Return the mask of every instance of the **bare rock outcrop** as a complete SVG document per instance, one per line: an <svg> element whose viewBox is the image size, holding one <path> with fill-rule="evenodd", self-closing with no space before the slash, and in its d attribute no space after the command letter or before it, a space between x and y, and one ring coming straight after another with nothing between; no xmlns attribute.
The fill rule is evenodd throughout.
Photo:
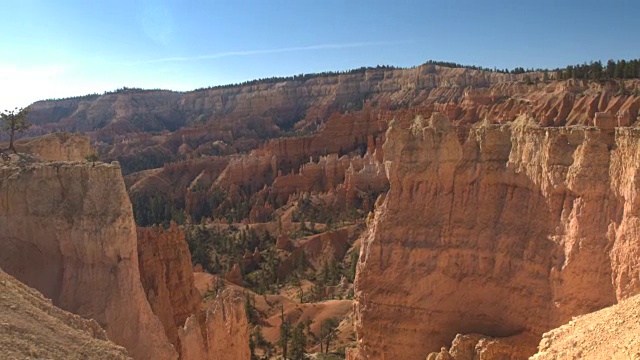
<svg viewBox="0 0 640 360"><path fill-rule="evenodd" d="M139 266L142 284L152 309L163 325L166 334L169 340L177 350L181 349L178 329L185 325L186 320L192 315L197 314L200 310L201 297L194 284L190 252L185 239L184 231L178 227L175 223L171 223L170 229L164 230L159 227L137 229Z"/></svg>
<svg viewBox="0 0 640 360"><path fill-rule="evenodd" d="M249 325L246 317L244 304L245 298L244 294L234 288L224 288L214 297L206 290L204 302L200 293L196 287L191 265L191 259L183 229L173 224L166 230L157 227L149 228L138 228L138 246L142 283L154 313L160 318L169 339L178 351L181 360L242 359L249 360ZM241 281L240 267L236 268L237 275ZM203 276L211 275L199 273Z"/></svg>
<svg viewBox="0 0 640 360"><path fill-rule="evenodd" d="M569 323L545 333L539 345L539 352L530 359L534 360L569 359L636 359L640 358L640 300L640 295L636 295L610 307L572 319Z"/></svg>
<svg viewBox="0 0 640 360"><path fill-rule="evenodd" d="M250 325L246 316L245 305L246 298L244 292L232 285L230 285L218 291L215 298L207 299L203 302L201 312L188 318L184 326L178 329L181 347L181 359L188 360L224 360L228 359L249 360L250 356L249 341ZM197 273L208 280L200 279L203 283L210 283L213 277L205 273ZM209 291L207 284L203 291Z"/></svg>
<svg viewBox="0 0 640 360"><path fill-rule="evenodd" d="M177 354L167 339L160 322L152 312L141 285L136 244L136 230L131 207L118 164L63 162L40 162L26 155L12 156L11 161L0 165L0 266L8 273L52 299L54 305L83 317L95 319L106 331L111 340L127 349L135 359L174 359Z"/></svg>
<svg viewBox="0 0 640 360"><path fill-rule="evenodd" d="M638 80L626 80L623 92L621 82L611 81L592 82L577 80L556 81L546 78L542 72L522 74L505 74L465 68L452 68L426 64L409 69L368 69L349 73L228 86L182 93L167 91L124 89L117 92L66 99L37 102L31 105L28 120L34 124L27 135L38 135L55 131L85 131L97 142L104 159L120 161L125 173L161 166L166 162L195 158L202 155L228 155L238 152L247 152L259 146L265 138L274 139L294 132L298 134L323 128L335 136L324 141L312 141L309 137L278 139L279 146L289 154L281 157L292 160L302 148L320 155L338 152L341 146L352 142L367 144L366 135L378 133L394 115L371 120L371 108L387 110L391 113L418 108L428 117L432 111L444 112L455 124L471 124L488 119L499 124L511 121L523 113L530 113L543 127L593 123L595 114L601 112L613 116L620 127L637 123L640 100L635 91L640 87ZM335 116L358 118L355 122L329 122ZM152 137L151 132L164 134Z"/></svg>
<svg viewBox="0 0 640 360"><path fill-rule="evenodd" d="M639 291L640 268L637 246L639 223L637 180L640 168L640 133L632 128L618 129L615 133L592 127L540 128L523 117L511 125L484 125L467 128L451 126L442 115L435 114L431 119L418 118L408 127L392 122L384 147L386 169L391 189L378 209L362 246L356 282L355 318L359 359L397 358L424 359L427 355L451 344L457 334L475 333L497 338L529 333L537 336L570 320L572 316L588 313L613 304Z"/></svg>
<svg viewBox="0 0 640 360"><path fill-rule="evenodd" d="M17 151L36 155L45 160L52 161L83 161L87 156L97 151L91 146L89 136L67 133L52 133L47 135L16 141L15 146Z"/></svg>
<svg viewBox="0 0 640 360"><path fill-rule="evenodd" d="M427 360L511 360L526 359L531 353L535 352L535 345L533 345L539 337L528 334L522 334L505 338L494 338L478 334L472 334L464 335L458 334L453 341L450 349L443 348L438 352L433 352L427 356Z"/></svg>
<svg viewBox="0 0 640 360"><path fill-rule="evenodd" d="M35 290L21 283L0 269L0 353L4 359L25 359L29 358L48 359L130 359L125 349L110 342L104 330L94 320L87 320L53 306L51 302Z"/></svg>

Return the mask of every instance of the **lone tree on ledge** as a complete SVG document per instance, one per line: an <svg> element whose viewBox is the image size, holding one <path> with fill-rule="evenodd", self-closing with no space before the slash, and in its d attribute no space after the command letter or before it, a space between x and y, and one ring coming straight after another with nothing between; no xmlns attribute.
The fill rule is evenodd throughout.
<svg viewBox="0 0 640 360"><path fill-rule="evenodd" d="M11 150L15 153L17 153L14 144L15 132L21 133L29 128L32 125L26 121L26 116L28 112L28 108L24 108L20 109L16 108L13 110L6 110L0 114L0 129L3 131L7 131L10 135L9 150Z"/></svg>

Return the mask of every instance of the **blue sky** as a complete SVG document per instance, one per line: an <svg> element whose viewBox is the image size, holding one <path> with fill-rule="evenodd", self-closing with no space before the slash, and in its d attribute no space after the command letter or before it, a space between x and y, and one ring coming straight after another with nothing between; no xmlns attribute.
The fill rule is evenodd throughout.
<svg viewBox="0 0 640 360"><path fill-rule="evenodd" d="M470 0L424 1L356 1L266 0L262 1L128 0L95 1L77 0L0 0L4 16L0 24L0 109L26 105L39 99L70 96L115 89L123 86L183 90L220 84L233 83L256 78L345 69L377 65L414 66L431 59L493 67L553 67L599 59L640 58L640 0L600 1L492 1Z"/></svg>

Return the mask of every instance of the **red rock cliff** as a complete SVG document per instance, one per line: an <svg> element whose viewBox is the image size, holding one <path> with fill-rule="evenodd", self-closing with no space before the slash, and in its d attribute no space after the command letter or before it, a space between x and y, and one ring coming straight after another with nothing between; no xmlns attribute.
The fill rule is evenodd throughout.
<svg viewBox="0 0 640 360"><path fill-rule="evenodd" d="M418 118L407 128L395 123L391 125L384 148L386 169L391 189L377 212L362 247L356 282L356 327L360 359L424 359L426 355L450 344L457 334L477 333L493 337L532 334L538 336L578 315L608 306L640 290L640 267L637 246L639 223L637 180L640 168L639 132L630 128L606 131L591 127L539 128L522 118L510 125L484 125L466 129L454 127L443 115L435 114L430 120Z"/></svg>
<svg viewBox="0 0 640 360"><path fill-rule="evenodd" d="M168 338L178 351L181 360L205 360L228 359L249 360L249 324L245 315L244 294L234 289L226 289L213 298L210 293L203 301L201 295L196 288L191 265L191 258L183 230L172 223L170 228L166 230L159 228L138 228L138 248L140 271L143 286L153 311L161 320Z"/></svg>
<svg viewBox="0 0 640 360"><path fill-rule="evenodd" d="M55 306L87 318L92 318L105 328L109 338L117 344L125 347L135 359L175 359L177 355L164 334L161 323L152 312L141 285L136 244L136 231L130 202L125 189L119 166L114 164L61 162L42 163L26 155L12 155L11 160L0 165L0 266L8 273L52 299Z"/></svg>
<svg viewBox="0 0 640 360"><path fill-rule="evenodd" d="M183 230L173 223L167 231L160 228L137 228L139 265L142 284L152 309L161 321L167 336L176 349L180 349L180 341L178 335L178 329L184 325L188 317L199 312L201 299L199 294L194 284L191 261L191 256L185 238Z"/></svg>

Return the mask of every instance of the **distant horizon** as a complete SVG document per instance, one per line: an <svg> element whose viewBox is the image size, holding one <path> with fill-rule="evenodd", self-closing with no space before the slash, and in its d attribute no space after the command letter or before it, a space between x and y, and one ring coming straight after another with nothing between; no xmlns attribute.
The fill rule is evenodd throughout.
<svg viewBox="0 0 640 360"><path fill-rule="evenodd" d="M194 0L187 3L177 0L157 0L94 2L71 0L59 3L42 0L4 0L3 9L8 16L0 24L0 53L0 109L23 107L42 99L75 97L124 87L169 89L179 91L239 83L261 78L346 70L365 66L388 65L404 68L417 66L430 58L488 68L556 68L587 61L640 58L640 25L634 17L640 10L640 3L630 0L619 0L608 4L593 0L541 1L409 0L392 4L379 0L370 0L307 2L246 0L213 2Z"/></svg>

